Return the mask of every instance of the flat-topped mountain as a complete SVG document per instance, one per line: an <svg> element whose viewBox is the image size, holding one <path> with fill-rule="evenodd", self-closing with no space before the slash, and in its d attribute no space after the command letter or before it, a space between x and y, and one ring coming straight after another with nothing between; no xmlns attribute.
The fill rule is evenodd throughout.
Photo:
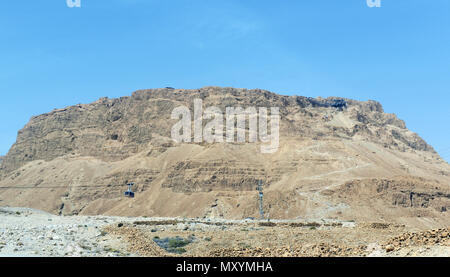
<svg viewBox="0 0 450 277"><path fill-rule="evenodd" d="M33 117L18 134L17 140L0 164L0 205L25 206L63 214L97 214L242 218L258 216L258 203L257 180L264 180L264 212L272 218L291 218L386 219L417 224L436 224L449 223L450 195L450 166L420 137L406 128L405 123L394 115L385 113L380 103L373 101L362 102L343 98L311 98L300 96L283 96L268 91L213 87L194 90L185 90L168 88L136 91L131 96L114 99L103 98L91 104L80 104ZM185 106L194 112L194 99L202 99L204 108L214 106L225 112L227 107L278 107L280 115L279 149L273 154L264 154L259 151L259 143L175 143L171 137L172 126L178 121L170 117L176 107ZM136 197L132 199L122 197L127 182L135 182Z"/></svg>

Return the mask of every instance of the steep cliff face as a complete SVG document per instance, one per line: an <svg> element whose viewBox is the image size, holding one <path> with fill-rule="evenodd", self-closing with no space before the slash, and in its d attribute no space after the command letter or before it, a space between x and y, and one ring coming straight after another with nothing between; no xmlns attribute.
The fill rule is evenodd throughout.
<svg viewBox="0 0 450 277"><path fill-rule="evenodd" d="M146 90L134 92L131 97L124 97L117 99L103 98L91 104L72 106L34 117L30 121L18 134L17 141L6 156L1 170L8 173L31 161L38 160L49 160L66 155L75 155L96 157L105 161L117 161L129 157L146 149L149 143L158 143L161 137L170 138L171 126L176 122L169 118L172 111L176 106L184 105L192 108L194 98L201 98L205 107L215 106L224 111L226 107L280 107L281 121L281 135L299 138L336 138L349 139L359 136L376 143L385 145L403 151L410 149L434 152L420 137L406 129L405 123L392 114L385 114L380 104L374 101L362 102L338 98L316 99L299 96L282 96L267 91L209 87L197 90L180 90L164 89Z"/></svg>
<svg viewBox="0 0 450 277"><path fill-rule="evenodd" d="M440 158L431 147L416 134L407 129L405 123L394 115L385 113L380 103L373 101L362 102L340 98L311 98L299 96L284 96L262 90L208 87L196 90L158 89L136 91L131 96L114 99L103 98L93 103L73 106L34 117L18 134L17 140L0 165L0 205L28 206L62 214L100 214L166 216L196 216L238 218L258 215L258 197L255 189L257 180L264 180L264 210L274 218L292 218L299 217L348 219L390 217L396 220L410 220L419 209L422 215L444 221L450 208L447 198L450 181L449 165ZM202 99L204 108L214 106L225 112L227 107L280 107L280 143L278 151L269 155L260 152L259 143L175 143L171 138L171 128L178 121L171 119L172 109L183 105L194 111L194 99ZM358 189L368 182L363 180L384 180L402 185L402 190L379 193L370 189ZM126 182L135 181L136 199L126 199L122 197ZM416 199L412 206L407 203L409 193ZM404 180L410 180L411 186L404 185ZM347 184L356 184L350 189L345 189ZM423 180L433 185L425 187ZM358 201L365 198L372 201Z"/></svg>

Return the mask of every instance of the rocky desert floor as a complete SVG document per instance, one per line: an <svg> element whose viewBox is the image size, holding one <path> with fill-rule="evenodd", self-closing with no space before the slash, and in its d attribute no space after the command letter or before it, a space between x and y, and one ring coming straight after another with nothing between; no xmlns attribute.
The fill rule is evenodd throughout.
<svg viewBox="0 0 450 277"><path fill-rule="evenodd" d="M300 219L294 220L259 220L251 219L241 220L175 218L118 217L106 216L59 216L33 209L2 207L0 211L0 256L5 257L66 257L73 257L170 256L233 257L237 256L252 257L365 256L369 257L392 256L437 256L450 257L450 227L432 230L423 230L411 229L404 225L374 222L348 222L333 220L324 220L313 222Z"/></svg>

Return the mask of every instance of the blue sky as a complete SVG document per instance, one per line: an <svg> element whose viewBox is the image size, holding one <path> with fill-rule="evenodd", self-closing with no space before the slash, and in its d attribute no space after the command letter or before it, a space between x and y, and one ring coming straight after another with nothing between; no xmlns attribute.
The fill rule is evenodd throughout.
<svg viewBox="0 0 450 277"><path fill-rule="evenodd" d="M448 160L450 160L449 126L450 112L450 0L381 0L382 8L369 8L364 0L312 0L274 1L254 0L236 1L203 0L81 0L82 8L68 8L65 0L32 1L28 0L3 1L0 11L0 90L2 98L0 102L0 154L5 154L14 142L18 131L26 124L31 116L78 103L89 103L103 96L114 97L130 95L133 90L170 86L178 88L199 88L205 86L228 86L244 88L261 88L288 95L323 96L338 96L362 100L372 99L382 102L386 112L395 113L407 123L407 127L421 136Z"/></svg>

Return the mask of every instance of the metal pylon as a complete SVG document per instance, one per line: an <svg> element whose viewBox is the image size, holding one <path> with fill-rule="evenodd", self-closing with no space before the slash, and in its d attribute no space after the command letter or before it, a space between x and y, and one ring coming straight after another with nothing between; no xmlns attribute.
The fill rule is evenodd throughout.
<svg viewBox="0 0 450 277"><path fill-rule="evenodd" d="M258 182L258 186L257 190L259 191L259 208L260 218L263 219L264 219L263 202L263 193L262 180L259 180Z"/></svg>

